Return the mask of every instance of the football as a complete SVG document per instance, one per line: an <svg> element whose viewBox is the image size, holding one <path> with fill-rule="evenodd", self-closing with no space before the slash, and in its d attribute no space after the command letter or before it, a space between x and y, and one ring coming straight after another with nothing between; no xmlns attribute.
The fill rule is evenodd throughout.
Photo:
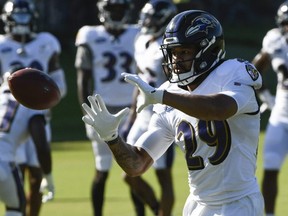
<svg viewBox="0 0 288 216"><path fill-rule="evenodd" d="M51 108L58 104L61 98L60 92L58 86L51 77L47 74L39 70L32 68L25 68L16 71L11 74L7 79L10 90L12 94L19 103L31 109L42 110Z"/></svg>

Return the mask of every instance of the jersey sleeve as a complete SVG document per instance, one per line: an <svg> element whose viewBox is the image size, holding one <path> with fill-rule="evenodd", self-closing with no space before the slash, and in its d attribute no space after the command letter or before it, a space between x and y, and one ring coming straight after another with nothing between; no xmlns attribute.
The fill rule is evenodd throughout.
<svg viewBox="0 0 288 216"><path fill-rule="evenodd" d="M91 31L93 30L92 26L83 26L83 27L78 30L80 31L78 31L76 36L75 45L77 46L89 43L92 39L93 36L94 38L96 33L95 31Z"/></svg>
<svg viewBox="0 0 288 216"><path fill-rule="evenodd" d="M96 37L97 39L97 31L95 31L95 28L97 27L89 26L82 26L84 27L80 28L77 34L75 44L77 48L76 56L75 60L75 64L74 64L76 68L88 69L88 70L92 69L92 53L90 49L91 44Z"/></svg>
<svg viewBox="0 0 288 216"><path fill-rule="evenodd" d="M234 60L230 65L229 62L225 65L226 69L222 67L224 77L222 83L222 90L220 93L228 95L234 98L237 104L238 108L237 113L250 113L257 112L259 108L258 103L256 99L255 90L260 88L262 84L262 78L260 74L257 70L254 65L247 61Z"/></svg>
<svg viewBox="0 0 288 216"><path fill-rule="evenodd" d="M90 70L93 68L92 63L92 55L90 50L87 46L83 46L81 45L77 47L77 50L75 60L75 67L78 68Z"/></svg>
<svg viewBox="0 0 288 216"><path fill-rule="evenodd" d="M281 38L282 36L280 31L278 30L280 29L273 29L269 31L268 31L266 35L264 37L262 43L262 52L268 53L270 55L275 55L277 50L281 49Z"/></svg>
<svg viewBox="0 0 288 216"><path fill-rule="evenodd" d="M161 115L162 114L155 114L157 113L153 114L149 124L149 130L148 130L139 138L135 144L135 146L142 148L152 157L153 161L155 161L162 156L173 142L174 140L174 134L173 130L169 127L167 123L164 122L168 121L163 119Z"/></svg>
<svg viewBox="0 0 288 216"><path fill-rule="evenodd" d="M263 41L263 50L267 52L270 56L271 60L271 64L274 71L278 71L280 65L287 65L287 48L286 43L287 45L286 39L282 34L279 29L272 29L274 30L270 30L264 38Z"/></svg>

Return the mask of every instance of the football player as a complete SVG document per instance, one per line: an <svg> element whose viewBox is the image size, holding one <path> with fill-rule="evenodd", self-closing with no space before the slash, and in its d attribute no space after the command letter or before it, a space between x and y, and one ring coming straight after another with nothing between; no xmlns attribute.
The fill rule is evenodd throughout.
<svg viewBox="0 0 288 216"><path fill-rule="evenodd" d="M259 92L259 98L261 99L268 109L272 110L267 127L264 143L264 170L262 186L262 190L265 202L265 210L267 216L274 216L278 189L278 177L279 171L288 153L288 147L286 143L288 136L287 128L288 124L288 112L287 108L288 100L288 58L287 54L288 50L288 45L287 41L288 37L288 1L286 1L279 6L276 17L276 23L278 27L269 30L263 39L262 48L258 54L254 57L253 62L254 64L261 73L266 72L272 64L272 68L276 73L278 82L276 90L276 98L271 93L269 89L265 88L261 88Z"/></svg>
<svg viewBox="0 0 288 216"><path fill-rule="evenodd" d="M171 1L163 0L151 0L145 4L141 11L139 21L141 30L136 39L135 44L135 59L137 64L140 77L152 86L158 87L167 80L165 75L162 70L163 56L160 47L162 40L163 34L168 23L177 12L176 6ZM155 208L153 210L158 216L171 216L174 202L174 194L172 176L171 170L174 158L174 145L170 146L165 154L152 164L155 169L157 178L160 184L161 192L159 206L152 189L148 187L148 185L142 177L130 177L124 173L124 178L130 187L132 192L132 199L134 203L137 215L140 216L145 215L144 207L141 201L142 200ZM126 124L125 125L127 129L134 119L134 122L127 137L127 143L135 143L136 141L148 128L149 121L153 113L152 109L152 105L143 109L140 113L136 114L136 106L137 100L143 100L140 95L137 88L132 108Z"/></svg>
<svg viewBox="0 0 288 216"><path fill-rule="evenodd" d="M132 99L133 87L125 82L121 76L121 72L136 73L136 64L134 58L134 41L136 36L139 31L139 26L128 24L132 1L128 0L100 0L97 4L99 12L99 19L102 25L94 26L84 26L80 28L77 34L76 41L77 50L75 62L75 66L77 71L77 80L79 103L87 102L87 96L93 94L100 93L105 101L109 110L113 112L119 111L124 107L131 105ZM95 176L93 180L91 190L94 215L101 216L103 211L104 195L106 181L112 164L112 156L111 152L103 140L99 138L98 134L88 125L86 125L86 131L87 137L91 140L95 159Z"/></svg>
<svg viewBox="0 0 288 216"><path fill-rule="evenodd" d="M264 212L264 203L255 174L260 126L260 113L255 91L261 87L262 83L261 75L250 62L238 59L225 59L225 50L223 30L221 25L215 17L207 12L199 10L189 10L178 14L171 20L166 29L161 47L164 58L163 68L168 80L158 88L154 88L135 75L123 73L125 80L137 86L144 98L137 106L138 113L148 105L155 104L154 109L156 113L151 118L148 129L135 143L129 144L125 142L118 135L118 123L130 112L128 107L115 114L109 113L100 95L88 97L91 107L86 104L81 105L87 113L81 120L93 127L111 150L117 162L129 176L138 176L142 174L175 142L183 152L186 161L188 173L189 194L183 209L183 216L209 216L214 215L225 216L229 215L238 216L249 215L262 216Z"/></svg>
<svg viewBox="0 0 288 216"><path fill-rule="evenodd" d="M7 78L10 73L7 71L3 77L3 82L0 87L0 171L0 199L5 205L5 216L26 216L26 199L23 184L22 173L15 159L16 155L16 151L18 147L25 144L29 139L33 140L37 154L41 169L40 176L38 184L38 188L31 188L31 192L36 189L38 194L43 171L44 175L51 175L52 167L52 157L49 143L47 141L45 125L46 125L45 115L45 111L41 110L35 110L29 109L18 103L11 93L7 82ZM32 170L31 174L34 178L34 173ZM40 215L35 213L29 215ZM30 202L36 201L38 200L30 200ZM35 207L34 203L30 205ZM40 205L41 203L41 195L40 197Z"/></svg>
<svg viewBox="0 0 288 216"><path fill-rule="evenodd" d="M61 50L58 40L51 34L47 32L37 32L37 21L38 13L32 1L26 0L9 0L4 5L1 17L4 24L5 35L0 35L0 71L2 74L7 71L14 71L18 69L28 67L35 68L49 74L57 84L61 92L62 97L64 97L66 93L66 84L64 72L59 63L59 57ZM41 205L42 193L39 192L42 179L42 171L37 160L37 156L34 148L34 144L29 143L21 145L17 152L16 160L18 160L23 171L27 169L29 174L30 193L27 194L27 215L39 215ZM50 198L52 198L54 193L54 184L51 169L49 173L44 173L43 180L43 185L48 182L47 186ZM50 111L48 110L42 113L46 123L46 133L45 135L49 143L51 138L50 129ZM31 138L26 142L33 142ZM47 199L46 195L42 198L45 200Z"/></svg>

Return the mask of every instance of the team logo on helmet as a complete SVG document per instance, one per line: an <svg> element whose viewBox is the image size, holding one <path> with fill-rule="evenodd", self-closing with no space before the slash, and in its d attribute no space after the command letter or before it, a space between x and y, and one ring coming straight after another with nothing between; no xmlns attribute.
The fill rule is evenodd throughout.
<svg viewBox="0 0 288 216"><path fill-rule="evenodd" d="M194 19L191 24L192 24L186 31L185 36L188 37L197 33L198 32L205 32L207 35L208 33L209 28L213 28L216 27L216 21L208 18L206 17L199 16Z"/></svg>

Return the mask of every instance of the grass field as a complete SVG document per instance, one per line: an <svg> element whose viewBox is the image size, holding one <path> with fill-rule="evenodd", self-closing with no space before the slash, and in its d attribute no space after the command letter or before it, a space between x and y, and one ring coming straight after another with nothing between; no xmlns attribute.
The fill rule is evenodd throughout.
<svg viewBox="0 0 288 216"><path fill-rule="evenodd" d="M80 142L75 141L71 142L56 142L52 143L53 151L54 166L53 164L56 189L56 198L52 202L44 204L42 208L41 216L92 216L92 211L90 203L90 187L94 171L94 162L90 144L89 142L83 141ZM104 209L104 215L111 216L131 216L135 215L133 209L128 193L128 188L121 179L122 172L118 165L114 163L113 167L108 180L106 191L106 201ZM183 205L188 194L187 173L187 169L181 152L177 147L176 160L173 167L174 184L176 196L176 202L174 208L173 215L177 216L181 215ZM288 188L287 184L288 180L288 165L287 160L282 170L279 181L280 188L276 214L280 216L285 216L288 212ZM154 186L156 194L159 194L159 188L154 173L153 168L143 176ZM259 182L262 180L262 152L263 132L260 138L260 144L257 175ZM151 212L147 208L147 216L152 216ZM1 210L2 216L4 211L3 205L1 205Z"/></svg>

